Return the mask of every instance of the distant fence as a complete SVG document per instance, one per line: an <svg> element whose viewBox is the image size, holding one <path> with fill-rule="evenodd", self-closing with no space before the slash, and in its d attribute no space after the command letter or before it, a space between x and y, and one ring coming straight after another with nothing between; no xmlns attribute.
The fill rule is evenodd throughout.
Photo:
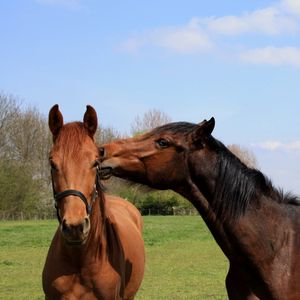
<svg viewBox="0 0 300 300"><path fill-rule="evenodd" d="M55 219L56 217L56 212L54 209L54 211L35 213L30 213L22 212L14 213L0 212L0 220L42 220Z"/></svg>
<svg viewBox="0 0 300 300"><path fill-rule="evenodd" d="M173 210L173 215L197 215L200 213L194 208L178 207L174 207L172 208Z"/></svg>
<svg viewBox="0 0 300 300"><path fill-rule="evenodd" d="M12 213L4 212L0 212L0 220L41 220L56 219L56 210L50 210L52 211L44 212L29 213L23 212ZM158 209L154 208L144 209L140 209L141 214L145 216L148 215L197 215L198 213L195 208L173 207L172 208L166 211L165 209Z"/></svg>
<svg viewBox="0 0 300 300"><path fill-rule="evenodd" d="M171 207L173 208L164 209L166 208L161 209L157 208L144 208L140 209L141 214L144 215L197 215L198 213L195 208L177 207Z"/></svg>

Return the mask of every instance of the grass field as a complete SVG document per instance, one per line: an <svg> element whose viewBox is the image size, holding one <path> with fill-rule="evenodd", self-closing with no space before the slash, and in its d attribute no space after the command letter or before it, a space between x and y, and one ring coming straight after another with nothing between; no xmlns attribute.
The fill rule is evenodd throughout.
<svg viewBox="0 0 300 300"><path fill-rule="evenodd" d="M161 300L168 299L172 300L213 299L227 299L224 282L228 267L226 259L214 241L202 220L199 216L178 216L174 217L148 216L144 218L144 237L146 248L146 271L143 283L136 298L138 300ZM57 220L51 221L14 221L0 222L0 299L14 300L21 299L44 299L41 284L41 274L49 245L57 225Z"/></svg>

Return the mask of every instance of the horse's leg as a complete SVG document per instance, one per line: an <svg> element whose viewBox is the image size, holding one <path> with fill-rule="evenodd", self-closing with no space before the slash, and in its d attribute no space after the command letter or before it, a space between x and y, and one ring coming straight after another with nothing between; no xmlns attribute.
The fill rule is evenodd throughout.
<svg viewBox="0 0 300 300"><path fill-rule="evenodd" d="M229 271L226 278L226 286L228 297L231 300L261 300L256 296L255 296L249 288L239 272L238 272L231 266L230 265Z"/></svg>

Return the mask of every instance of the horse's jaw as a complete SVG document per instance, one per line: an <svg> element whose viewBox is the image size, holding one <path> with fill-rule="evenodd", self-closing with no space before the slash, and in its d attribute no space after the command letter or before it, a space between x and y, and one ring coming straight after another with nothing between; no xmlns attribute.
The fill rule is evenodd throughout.
<svg viewBox="0 0 300 300"><path fill-rule="evenodd" d="M119 168L120 164L120 160L117 158L110 158L106 160L101 161L99 172L100 179L106 180L107 179L114 175L117 176L117 172L116 172Z"/></svg>

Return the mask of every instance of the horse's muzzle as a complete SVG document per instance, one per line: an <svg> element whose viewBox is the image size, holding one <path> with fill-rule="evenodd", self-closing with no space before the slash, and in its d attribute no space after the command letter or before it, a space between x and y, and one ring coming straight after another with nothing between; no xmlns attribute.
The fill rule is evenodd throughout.
<svg viewBox="0 0 300 300"><path fill-rule="evenodd" d="M100 169L98 173L100 178L100 179L105 180L109 179L113 174L113 169L110 167L100 167Z"/></svg>
<svg viewBox="0 0 300 300"><path fill-rule="evenodd" d="M84 244L88 236L88 235L90 228L90 221L89 217L87 217L82 221L84 222L75 225L69 224L64 218L61 224L61 231L64 238L68 245L80 245Z"/></svg>

